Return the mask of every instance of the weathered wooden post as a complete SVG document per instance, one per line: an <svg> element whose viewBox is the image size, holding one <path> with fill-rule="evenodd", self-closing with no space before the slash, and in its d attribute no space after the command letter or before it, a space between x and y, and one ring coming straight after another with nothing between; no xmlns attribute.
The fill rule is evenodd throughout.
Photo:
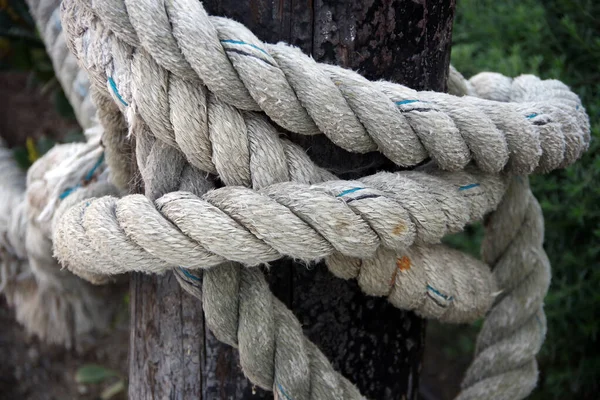
<svg viewBox="0 0 600 400"><path fill-rule="evenodd" d="M204 6L210 14L230 17L245 24L260 38L267 42L285 41L299 47L318 61L333 63L356 70L370 79L388 79L416 89L445 90L450 54L451 37L455 0L279 0L203 0ZM384 300L363 295L356 283L334 278L323 265L306 268L284 259L271 268L269 278L273 292L291 308L303 324L306 333L326 354L338 370L358 385L362 393L373 399L416 399L425 328L425 322L413 314L395 309ZM241 373L236 351L216 341L204 324L200 301L185 294L171 273L161 276L134 274L131 283L130 399L235 399L272 398L272 394L253 388ZM324 136L292 138L305 147L313 160L346 178L395 167L377 153L362 155L350 154L330 144Z"/></svg>

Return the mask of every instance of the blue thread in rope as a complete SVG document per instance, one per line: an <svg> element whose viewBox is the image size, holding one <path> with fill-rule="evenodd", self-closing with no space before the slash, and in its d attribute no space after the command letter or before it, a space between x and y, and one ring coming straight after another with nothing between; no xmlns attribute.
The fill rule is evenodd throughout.
<svg viewBox="0 0 600 400"><path fill-rule="evenodd" d="M396 105L400 105L409 104L417 102L419 102L419 100L414 100L415 99L411 100L404 100L395 102Z"/></svg>
<svg viewBox="0 0 600 400"><path fill-rule="evenodd" d="M201 281L201 279L196 276L192 274L186 269L180 266L179 268L185 276L189 278L190 279L197 281Z"/></svg>
<svg viewBox="0 0 600 400"><path fill-rule="evenodd" d="M442 293L428 284L426 289L434 293L439 296L448 301L452 301L453 300L453 296L449 296Z"/></svg>
<svg viewBox="0 0 600 400"><path fill-rule="evenodd" d="M340 193L335 197L341 197L348 194L353 193L357 191L365 189L362 187L356 187L354 188L348 189Z"/></svg>
<svg viewBox="0 0 600 400"><path fill-rule="evenodd" d="M101 166L104 161L104 151L102 153L97 161L94 165L86 175L83 180L83 184L86 185L91 181L97 169ZM83 186L80 182L74 186L67 188L59 195L59 199L63 200L67 197L77 189Z"/></svg>
<svg viewBox="0 0 600 400"><path fill-rule="evenodd" d="M539 115L537 113L533 113L528 115L527 114L526 119L531 119Z"/></svg>
<svg viewBox="0 0 600 400"><path fill-rule="evenodd" d="M346 200L346 204L348 204L354 201L367 199L371 198L378 198L382 196L375 194L366 194L368 195L364 195L349 199L350 200Z"/></svg>
<svg viewBox="0 0 600 400"><path fill-rule="evenodd" d="M110 85L113 92L117 97L118 99L123 105L128 106L128 104L121 96L112 77L109 77L108 80L109 85Z"/></svg>
<svg viewBox="0 0 600 400"><path fill-rule="evenodd" d="M63 200L64 199L69 196L72 192L82 186L79 184L78 184L73 187L70 187L66 189L59 195L59 199Z"/></svg>
<svg viewBox="0 0 600 400"><path fill-rule="evenodd" d="M458 190L461 191L471 189L477 187L481 186L480 185L479 183L472 183L474 184L463 185L465 186L460 186Z"/></svg>
<svg viewBox="0 0 600 400"><path fill-rule="evenodd" d="M90 181L92 179L95 172L102 164L104 161L104 152L103 152L95 164L85 177L84 180L86 183Z"/></svg>
<svg viewBox="0 0 600 400"><path fill-rule="evenodd" d="M289 400L293 400L285 391L281 385L282 384L277 383L277 387L281 393L285 396L285 398Z"/></svg>
<svg viewBox="0 0 600 400"><path fill-rule="evenodd" d="M249 46L258 50L264 53L265 54L270 56L270 54L268 53L263 49L253 44L249 43L239 40L228 39L226 40L221 40L221 43L225 43L242 45Z"/></svg>
<svg viewBox="0 0 600 400"><path fill-rule="evenodd" d="M77 92L83 99L87 94L88 92L88 88L81 82L79 82L76 87Z"/></svg>
<svg viewBox="0 0 600 400"><path fill-rule="evenodd" d="M277 65L273 62L266 58L252 53L240 50L236 48L227 48L225 49L228 54L231 53L235 53L261 61L272 67L277 67Z"/></svg>

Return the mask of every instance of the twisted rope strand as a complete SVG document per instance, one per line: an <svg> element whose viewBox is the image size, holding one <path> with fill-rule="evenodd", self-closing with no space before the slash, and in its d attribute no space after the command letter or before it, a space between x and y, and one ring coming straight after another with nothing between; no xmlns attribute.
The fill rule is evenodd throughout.
<svg viewBox="0 0 600 400"><path fill-rule="evenodd" d="M543 308L543 298L547 292L550 280L550 265L543 248L543 219L540 207L530 191L527 178L515 177L503 201L488 222L487 233L483 246L484 260L494 266L494 275L502 292L486 319L478 337L475 357L465 376L458 399L463 400L484 398L491 392L496 394L494 398L505 399L524 398L534 389L538 373L535 357L542 345L546 332L546 320ZM506 240L499 240L493 233L500 230L506 234ZM504 228L510 226L509 231Z"/></svg>
<svg viewBox="0 0 600 400"><path fill-rule="evenodd" d="M196 278L188 271L181 268L175 269L179 282L193 295L202 299L208 325L218 338L237 347L239 343L241 365L247 376L256 384L268 389L287 390L282 393L296 393L300 396L309 392L319 393L312 397L327 393L332 394L341 393L342 398L361 398L354 386L334 371L321 352L304 337L298 321L271 293L261 272L250 271L233 264L225 264L211 270L210 278L219 281L217 285L207 285L201 294ZM138 142L137 160L140 170L145 172L145 183L156 181L162 182L150 189L146 186L146 195L152 199L172 190L187 188L199 196L212 186L208 176L195 176L192 169L177 151L152 137L151 132L139 120L135 128ZM156 168L153 175L148 175L148 168L157 162L152 158L169 159L176 166L169 168ZM307 369L317 360L317 367ZM218 310L216 314L211 314L209 310ZM186 177L186 171L193 172ZM321 381L325 375L327 381ZM276 174L269 179L276 179ZM272 349L279 349L275 354Z"/></svg>
<svg viewBox="0 0 600 400"><path fill-rule="evenodd" d="M243 372L256 384L290 398L362 398L356 389L336 372L316 347L306 340L296 318L272 296L260 271L225 262L233 259L253 266L285 255L306 260L326 257L329 268L339 277L357 278L365 293L387 297L395 305L448 321L465 321L482 314L495 302L479 338L476 358L466 377L460 398L523 398L534 388L537 372L534 357L542 342L545 323L541 306L550 276L541 244L541 217L524 181L507 186L504 177L466 172L382 173L353 182L335 181L332 175L318 168L294 145L279 138L276 128L256 111L262 111L283 128L302 134L323 133L343 149L362 153L378 149L398 165L415 165L430 156L443 170L460 171L472 160L485 172L497 173L503 169L520 175L569 165L583 153L589 141L589 123L578 98L560 83L525 76L514 79L494 76L498 88L488 89L485 75L466 81L454 72L454 89L480 98L414 91L388 82L370 82L350 71L316 63L291 46L263 44L242 25L226 19L207 16L199 1L177 0L165 4L151 0L64 0L63 15L69 45L90 74L100 97L113 99L114 105L106 105L106 116L119 112L126 116L115 124L114 139L126 129L136 137L136 153L147 196L105 197L73 205L64 202L55 221L55 252L74 272L93 280L103 280L105 274L141 269L158 273L182 264L193 269L175 269L179 282L194 295L202 298L208 323L219 339L239 347ZM484 261L495 268L493 277L485 265L437 244L444 234L457 231L495 208L506 190L504 198L487 229ZM215 173L229 186L206 193L213 185L206 172ZM193 268L221 265L204 271L202 281Z"/></svg>
<svg viewBox="0 0 600 400"><path fill-rule="evenodd" d="M290 131L303 134L325 133L335 144L349 151L364 152L378 149L398 165L415 165L430 156L444 169L455 170L463 168L472 157L487 172L497 172L510 160L507 168L516 173L530 173L537 167L542 154L547 153L558 158L548 165L567 163L573 161L545 147L547 143L540 139L539 126L552 123L559 129L558 135L581 139L568 142L567 154L579 154L587 148L589 129L583 108L577 103L579 117L574 121L561 119L561 109L569 113L574 103L563 104L562 99L572 97L557 89L549 94L558 96L549 100L515 105L428 92L415 92L401 86L368 81L352 71L317 63L297 50L282 44L268 45L260 42L245 27L231 20L207 16L199 1L178 0L159 7L152 1L126 2L115 7L115 11L107 12L107 7L83 0L65 0L63 4L63 21L70 33L70 46L88 70L105 86L110 77L127 103L140 112L152 131L159 135L170 130L169 114L185 112L170 94L170 81L184 80L196 87L201 86L199 78L220 99L242 110L262 110L276 123ZM475 137L482 132L494 138L486 152ZM459 110L470 106L469 124L464 123L466 115ZM138 40L131 40L129 33L137 32ZM140 17L147 12L157 18ZM540 118L535 121L527 117L534 114ZM141 76L147 76L143 82L136 82ZM114 31L105 29L104 24L113 27ZM151 104L156 98L161 105Z"/></svg>
<svg viewBox="0 0 600 400"><path fill-rule="evenodd" d="M68 50L60 18L60 0L27 0L28 6L42 37L57 77L69 102L72 106L78 122L82 128L86 129L93 126L96 109L89 94L89 80L85 70L80 69L76 57Z"/></svg>
<svg viewBox="0 0 600 400"><path fill-rule="evenodd" d="M70 230L79 225L87 235L69 231L68 236L82 242L82 246L92 248L98 243L111 243L110 253L119 260L120 244L134 242L146 251L175 265L187 264L190 268L211 266L230 260L252 265L274 261L284 255L307 261L316 260L330 255L336 250L349 257L370 258L381 244L396 250L403 250L415 242L436 243L447 233L460 231L473 215L479 217L496 207L505 185L499 176L481 174L474 170L444 174L446 179L413 172L381 173L356 181L331 181L312 186L289 182L272 185L258 191L230 186L212 191L200 198L188 193L173 192L158 199L156 208L145 196L134 195L116 199L89 200L86 204L66 213L56 228ZM110 269L111 273L121 273L137 269L139 263L128 264L121 261ZM56 255L69 266L69 257L62 255L63 248L56 246ZM109 235L102 226L121 233L118 239ZM453 185L452 181L473 183L472 187ZM143 266L157 272L162 271L148 264L148 259ZM87 264L94 268L93 257Z"/></svg>

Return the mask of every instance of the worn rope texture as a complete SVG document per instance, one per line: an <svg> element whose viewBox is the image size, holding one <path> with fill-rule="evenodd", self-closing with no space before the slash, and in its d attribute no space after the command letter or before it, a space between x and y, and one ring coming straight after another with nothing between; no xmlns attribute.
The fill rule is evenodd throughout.
<svg viewBox="0 0 600 400"><path fill-rule="evenodd" d="M186 149L186 130L178 124L195 123L188 112L202 94L201 82L222 101L243 110L262 110L276 123L290 131L303 134L323 133L343 149L356 152L380 151L399 165L414 165L431 156L443 169L457 170L473 159L487 172L498 172L508 163L509 170L516 173L530 173L538 166L544 171L567 165L576 159L589 143L589 128L586 115L578 100L566 86L555 81L541 82L525 77L515 80L553 91L551 96L543 101L509 104L467 97L460 99L446 94L416 91L384 82L369 82L354 72L325 64L318 64L298 50L283 44L271 45L262 43L243 26L231 20L207 16L199 1L179 0L165 4L155 1L111 1L67 0L63 4L71 46L99 86L111 86L120 105L139 112L156 135L178 143L185 155L197 153L202 147ZM545 141L539 130L551 130L555 142ZM203 140L203 135L196 135L193 141ZM534 128L539 121L545 128Z"/></svg>
<svg viewBox="0 0 600 400"><path fill-rule="evenodd" d="M89 128L100 122L108 133L104 135L103 144L106 150L106 160L112 171L111 176L112 182L121 188L126 188L131 175L127 155L131 150L128 141L110 134L118 128L120 113L107 113L108 106L102 98L98 98L91 89L87 72L79 67L76 57L71 53L67 47L60 17L60 0L27 0L29 8L44 42L56 75L73 109L80 126L85 129ZM96 105L100 105L98 115Z"/></svg>
<svg viewBox="0 0 600 400"><path fill-rule="evenodd" d="M103 151L100 145L102 130L95 120L96 109L88 92L89 84L86 71L80 69L73 54L67 49L59 14L59 0L29 0L29 6L45 44L57 76L81 126L85 128L86 144L58 145L31 167L26 178L12 158L12 153L0 145L0 163L3 174L0 178L1 198L0 240L1 266L0 290L14 308L17 320L30 332L49 342L84 350L97 336L109 330L119 302L116 288L93 286L61 268L56 259L52 257L52 239L51 218L64 196L78 191L70 200L117 192L113 186L106 183L107 173L102 162Z"/></svg>
<svg viewBox="0 0 600 400"><path fill-rule="evenodd" d="M150 202L142 196L129 196L120 200L104 198L83 203L70 210L59 222L55 234L55 248L57 257L70 259L69 267L76 272L91 279L95 279L108 271L124 272L124 268L140 268L143 264L145 272L156 267L156 272L163 270L167 260L173 263L173 256L178 257L177 262L189 265L189 260L198 258L208 261L206 255L200 252L199 243L184 236L158 213ZM253 382L267 388L274 388L274 381L256 375L258 369L264 370L266 375L270 369L285 371L285 364L302 365L310 359L324 360L322 354L315 349L302 352L286 351L274 365L257 365L263 359L256 351L264 352L274 348L284 349L297 346L298 340L305 341L298 323L290 312L274 299L262 277L253 272L234 266L223 266L206 272L204 288L204 306L207 322L217 337L230 344L239 345L243 368ZM419 192L424 198L434 195L446 207L462 209L455 212L465 220L448 217L441 211L435 215L441 218L441 223L423 218L415 218L420 228L418 234L402 205L397 203L384 208L398 214L396 209L400 210L395 226L387 225L388 231L396 230L401 238L408 232L405 247L412 243L413 235L423 236L425 241L434 241L437 234L438 240L447 230L446 225L459 229L469 218L480 216L497 204L504 189L501 179L473 171L473 175L465 172L445 173L454 176L454 186L441 179L431 181L423 174L403 173L407 176L413 175L413 179L399 179L396 183L397 187ZM438 284L436 279L449 278L440 269L445 265L456 266L450 270L457 278L442 284L443 289L453 290L455 283L463 293L463 297L454 303L446 300L449 309L442 315L438 306L430 302L445 301L443 297L431 299L427 293L426 285L422 284L420 293L413 292L406 308L414 308L429 316L445 317L449 320L471 320L485 312L493 298L491 293L493 284L487 267L458 253L440 247L426 253L430 258L419 258L418 250L414 251L415 268L432 269L428 275L406 273L407 281L415 280L420 284L427 281L434 285ZM141 132L136 132L138 143L137 154L143 176L148 174L147 166L154 168L148 179L147 194L151 199L178 188L197 193L205 191L206 187L190 187L202 183L202 176L191 179L195 171L191 167L184 173L183 158L172 148L156 140L152 143L146 143L144 139L154 140ZM370 279L378 283L371 291L380 290L383 281L391 301L400 304L408 299L405 290L395 290L401 282L394 279L397 260L395 256L390 262L394 267L379 270L375 267L360 269L364 290ZM345 392L345 384L338 383L339 375L333 382L319 384L320 377L325 371L334 372L327 363L319 368L311 370L310 384L297 380L296 373L291 376L283 373L277 381L282 387L293 388L298 385L305 389L314 384L317 398L322 398L320 393L330 393L335 396ZM336 194L342 193L344 188L352 187L353 192L347 194L346 202L368 215L370 201L385 207L382 197L379 201L375 190L361 189L352 182L330 182L331 189L323 188L324 193L334 190ZM125 225L119 226L118 214L127 216L129 212L138 213L125 224L134 228L140 219L149 222L151 228L146 230L158 234L150 240L145 240L138 230L137 238L141 238L144 248L128 238L130 232L124 231ZM265 336L266 342L257 348L255 343L248 341L259 328L271 324L287 326L289 331L286 335ZM245 319L238 315L238 307L231 307L242 294L240 285L236 285L245 275L254 276L243 290L268 303L254 306L245 298L240 298L240 310L248 310ZM412 209L414 214L424 214L424 207L440 207L432 202L420 206L401 194L397 197ZM482 187L488 189L487 197L477 185L471 188L472 201L459 195L461 186L467 188L467 184L480 179ZM307 254L297 253L299 258L322 257L333 249L325 240L316 245L325 251L323 255L314 252ZM252 250L257 241L255 237L254 241L223 245L221 251L235 248ZM238 227L237 231L223 231L224 236L243 235L241 240L250 240L246 230ZM269 208L277 205L266 202L257 208L261 215L273 214ZM299 228L289 228L302 235L302 228L311 228L298 219L290 222L298 224ZM263 245L255 256L261 257L262 251L272 258L274 252ZM184 201L193 196L186 194L172 193L157 201L167 201L169 196L181 195ZM188 284L187 289L199 296L197 285ZM281 173L263 177L272 180L281 179ZM320 196L325 198L323 205L330 208L337 201L327 202L327 196ZM379 180L384 181L394 174L380 174ZM192 203L187 207L195 216L196 203ZM252 310L257 307L261 309L263 315L254 315ZM152 180L162 176L161 185L155 185ZM447 193L433 188L435 184L447 189ZM159 248L152 248L152 241L162 243ZM384 223L373 219L371 225L378 226ZM312 251L301 244L298 251ZM353 271L345 268L344 274L350 277ZM189 220L200 226L206 225L201 221ZM417 182L428 182L428 190ZM245 220L256 217L249 211ZM284 229L288 239L297 240ZM233 188L224 188L210 193L222 192ZM352 223L353 213L345 213ZM291 213L281 206L277 211ZM279 184L293 189L294 184ZM356 398L344 393L341 398ZM219 226L211 219L209 226ZM258 262L246 256L246 260L253 263ZM236 228L235 219L228 224ZM180 220L185 222L190 216L186 215ZM169 160L158 164L156 159ZM308 240L315 236L308 231ZM173 242L178 238L183 239L179 244ZM452 195L457 198L452 206ZM294 212L301 212L301 208L297 207ZM308 163L307 168L317 168ZM363 190L362 199L357 196ZM276 226L279 220L269 225ZM266 260L263 255L258 261ZM165 205L175 211L172 205ZM401 289L407 284L402 282ZM424 304L418 304L419 298ZM83 267L85 271L77 270Z"/></svg>
<svg viewBox="0 0 600 400"><path fill-rule="evenodd" d="M30 168L26 177L13 159L12 153L0 143L0 168L3 172L0 177L0 251L1 255L0 268L0 290L6 297L9 304L15 308L16 318L29 331L47 342L83 349L100 333L108 331L114 315L116 302L110 299L115 290L108 287L96 287L80 279L61 267L52 255L52 238L50 221L38 218L52 197L52 187L45 178L48 172L55 171L57 166L81 152L88 144L72 144L56 146ZM116 194L105 182L98 182L80 190L73 200L112 192Z"/></svg>
<svg viewBox="0 0 600 400"><path fill-rule="evenodd" d="M320 130L340 146L359 152L380 149L399 165L411 165L431 156L443 169L461 170L472 158L483 171L498 172L508 163L507 171L525 173L550 170L573 162L588 145L589 128L585 111L564 85L522 77L510 82L510 90L522 90L520 101L540 100L530 93L548 92L543 102L510 104L415 91L387 83L371 83L349 71L317 64L285 45L264 45L232 21L204 16L200 2L175 1L165 5L152 2L90 2L71 0L64 2L63 18L71 46L88 71L97 90L111 96L126 116L129 132L136 137L138 162L149 199L138 196L89 200L65 211L55 225L55 252L73 271L92 280L147 264L145 271L159 272L170 266L205 267L228 259L249 262L222 241L234 238L258 253L248 264L263 262L283 254L302 259L328 257L329 268L342 277L358 277L363 290L400 299L397 305L448 320L468 319L485 312L460 305L477 281L458 286L460 265L469 264L491 283L483 301L493 301L492 287L502 291L480 337L476 359L466 378L461 398L520 398L529 393L536 381L534 356L543 338L545 322L539 311L549 276L541 245L541 229L527 231L527 223L541 227L541 215L533 210L499 230L489 229L490 249L499 257L484 260L496 267L493 280L476 262L431 242L471 221L471 209L477 218L495 208L505 187L502 178L495 177L500 192L472 179L459 185L447 176L460 177L460 172L399 173L391 177L373 176L356 183L303 181L311 173L295 178L289 154L273 127L250 110L263 110L273 121L296 133L313 134ZM194 271L175 269L182 286L202 299L207 322L218 338L239 348L243 371L256 384L292 398L361 398L356 389L334 371L318 350L304 338L297 319L273 297L259 271L228 263L204 271L201 290ZM217 172L225 184L253 186L255 190L228 187L205 194L212 181L200 171ZM393 234L396 226L377 214L374 204L400 221L407 231ZM466 290L453 297L427 283L438 277L451 283L441 290ZM436 199L431 215L423 219L416 203ZM314 249L291 237L289 228L314 239ZM286 230L272 213L264 213L263 206L291 217ZM519 208L508 194L499 209L507 208L507 218ZM193 218L205 218L204 213L215 216L204 225L192 224ZM468 199L471 188L486 201ZM523 230L527 236L517 243L504 237L517 237ZM118 258L106 250L118 242ZM206 261L201 265L188 265L191 258ZM524 184L511 190L528 194ZM453 267L442 272L440 259ZM346 236L335 222L354 233ZM430 302L453 311L441 312ZM277 183L296 178L301 183ZM334 213L318 214L328 206ZM435 176L446 173L441 184ZM256 212L244 214L246 205ZM169 193L178 189L193 193ZM515 348L528 350L514 355ZM311 172L310 162L302 170Z"/></svg>

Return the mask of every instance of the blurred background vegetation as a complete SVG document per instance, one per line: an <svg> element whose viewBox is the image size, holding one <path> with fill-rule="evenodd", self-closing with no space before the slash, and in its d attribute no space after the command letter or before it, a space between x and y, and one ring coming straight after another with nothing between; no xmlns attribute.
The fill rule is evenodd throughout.
<svg viewBox="0 0 600 400"><path fill-rule="evenodd" d="M598 154L600 130L600 0L458 0L452 55L452 62L467 78L481 71L495 71L510 76L530 73L545 78L561 79L580 95L591 119L593 140L589 151L577 164L565 170L531 178L533 190L542 205L546 221L546 250L553 266L553 280L546 302L549 329L546 341L539 359L541 368L539 388L533 394L532 399L587 399L598 398L600 367L600 355L597 350L597 340L600 321L598 310L600 302L600 158ZM0 71L29 72L29 84L48 94L63 117L73 118L73 114L53 74L51 65L23 0L0 0ZM444 328L444 337L449 339L443 350L448 359L469 360L478 324L472 326L455 328L449 336L448 326ZM24 167L51 146L55 140L41 136L14 150ZM482 229L477 226L448 240L453 244L474 253L478 252ZM436 328L434 323L430 332L435 336ZM450 362L446 368L455 368Z"/></svg>

